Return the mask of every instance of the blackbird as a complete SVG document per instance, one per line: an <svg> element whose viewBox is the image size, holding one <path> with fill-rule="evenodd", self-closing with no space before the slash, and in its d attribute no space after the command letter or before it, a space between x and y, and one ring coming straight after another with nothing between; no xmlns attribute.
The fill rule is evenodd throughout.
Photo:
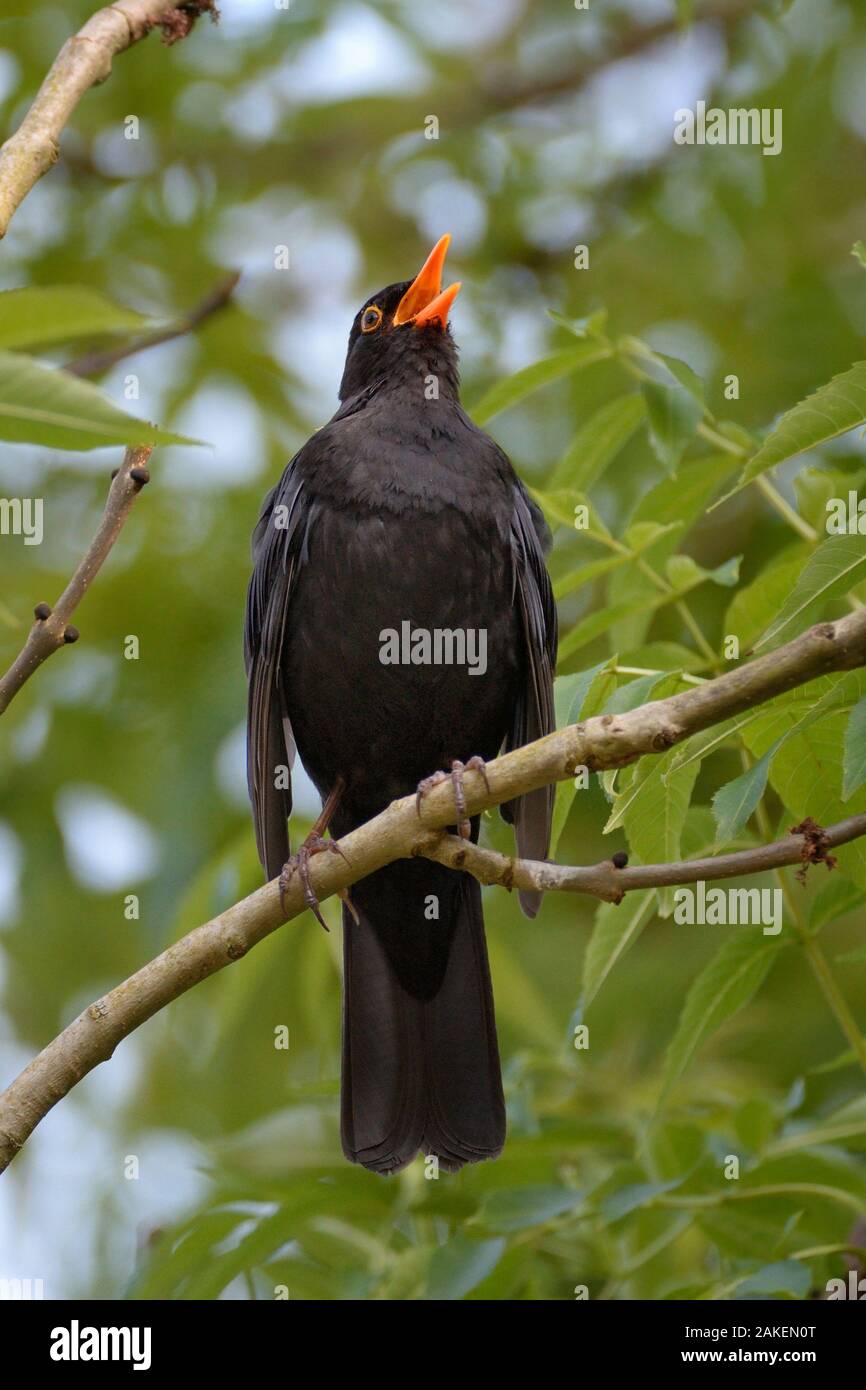
<svg viewBox="0 0 866 1390"><path fill-rule="evenodd" d="M556 611L544 557L550 533L500 446L472 422L459 403L458 353L447 322L460 283L440 290L449 237L444 236L412 282L395 283L368 298L353 321L336 413L297 453L265 500L253 539L254 566L246 602L245 655L249 686L247 739L248 777L259 854L268 877L301 875L309 905L318 912L307 871L308 856L326 847L324 828L338 839L397 799L449 775L454 782L456 816L465 820L463 775L485 777L484 760L533 740L554 728L552 683L557 641ZM467 874L416 857L394 862L356 883L343 907L342 1142L347 1158L379 1173L397 1172L421 1152L449 1171L500 1153L505 1139L505 1113L479 883ZM553 791L545 787L504 806L522 856L543 860L548 850ZM323 814L293 860L289 860L290 768L296 750L323 799ZM540 895L523 892L521 906L533 917ZM477 840L478 818L460 828Z"/></svg>

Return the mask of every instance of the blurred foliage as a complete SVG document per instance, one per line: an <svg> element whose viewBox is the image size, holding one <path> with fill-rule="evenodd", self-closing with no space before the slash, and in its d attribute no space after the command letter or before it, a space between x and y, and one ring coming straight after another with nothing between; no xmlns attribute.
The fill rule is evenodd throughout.
<svg viewBox="0 0 866 1390"><path fill-rule="evenodd" d="M826 535L827 500L862 488L866 295L862 247L866 206L856 178L866 139L866 13L842 0L597 3L584 12L546 0L424 6L389 0L325 11L304 1L224 0L222 22L167 50L153 37L117 59L112 80L84 97L64 137L62 161L25 201L0 249L0 288L78 286L105 298L52 300L56 337L41 331L38 302L0 322L0 347L53 366L144 324L176 321L236 267L244 273L232 303L189 336L122 361L99 384L119 408L215 447L157 449L153 479L79 616L83 640L39 671L0 723L4 1071L43 1044L91 997L259 882L238 751L245 699L240 643L250 535L262 493L333 401L352 312L373 287L408 276L443 229L454 232L453 268L465 287L454 316L470 408L502 442L549 515L563 634L556 702L560 722L661 698L725 667L725 638L759 650L866 600L864 537ZM786 872L782 933L674 924L671 892L633 894L618 908L550 897L531 926L503 892L484 895L511 1128L499 1161L428 1182L422 1161L390 1181L346 1166L338 1147L339 938L303 918L158 1017L48 1118L4 1179L56 1292L89 1296L496 1299L805 1297L838 1272L866 1199L866 1102L855 1050L866 1004L863 942L866 854L862 840L840 850L838 871ZM556 794L556 857L590 863L626 846L635 863L750 846L811 815L825 824L866 808L866 677L821 679L658 757ZM117 449L84 454L38 434L31 445L0 445L0 487L45 499L45 543L1 538L0 665L20 647L34 602L56 597L93 532ZM92 8L74 0L0 17L0 120L13 129L66 35ZM674 146L673 111L698 100L782 110L784 149ZM97 1141L100 1182L75 1184L67 1123ZM149 1199L136 1203L124 1163L137 1154ZM486 842L507 849L511 833L491 815ZM120 1091L99 1081L129 1057ZM127 635L139 637L140 660L123 659Z"/></svg>

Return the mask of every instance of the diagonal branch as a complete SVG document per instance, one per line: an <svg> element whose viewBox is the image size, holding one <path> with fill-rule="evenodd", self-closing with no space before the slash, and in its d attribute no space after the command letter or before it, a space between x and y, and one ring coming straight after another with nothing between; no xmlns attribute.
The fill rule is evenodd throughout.
<svg viewBox="0 0 866 1390"><path fill-rule="evenodd" d="M198 16L206 12L216 17L215 0L118 0L97 12L63 46L18 130L0 147L0 240L5 235L12 217L28 192L59 158L59 139L68 119L85 92L109 77L114 57L161 25L167 44L185 36Z"/></svg>
<svg viewBox="0 0 866 1390"><path fill-rule="evenodd" d="M614 716L600 716L559 731L489 762L485 779L477 773L467 780L464 791L468 816L573 775L581 765L597 771L624 765L645 754L659 752L705 728L826 673L843 671L866 665L866 608L835 622L819 624L771 654L675 696ZM292 877L282 901L276 879L188 934L84 1011L28 1065L0 1097L0 1172L7 1166L42 1118L95 1066L109 1058L119 1042L161 1009L207 977L235 961L282 924L302 914L306 906L299 874ZM342 853L317 855L310 863L311 884L320 902L395 859L430 853L432 831L443 831L458 820L452 783L449 778L426 794L419 814L414 796L402 798L339 841ZM841 843L861 832L858 816L828 831L826 843ZM798 860L816 857L792 836ZM802 839L824 845L824 839L804 827ZM778 851L771 845L764 850L768 857ZM640 871L616 869L618 876Z"/></svg>
<svg viewBox="0 0 866 1390"><path fill-rule="evenodd" d="M144 350L160 345L193 332L207 319L227 305L240 278L240 272L232 272L210 290L200 303L178 320L164 328L141 336L131 341L102 350L97 350L66 363L63 370L80 378L100 375L121 361Z"/></svg>
<svg viewBox="0 0 866 1390"><path fill-rule="evenodd" d="M0 716L37 668L63 645L75 642L79 635L78 630L70 624L70 620L111 550L141 489L150 480L146 465L152 452L152 446L133 446L126 450L122 466L114 476L99 527L86 553L53 610L47 603L39 603L35 610L35 622L22 649L7 672L0 679Z"/></svg>

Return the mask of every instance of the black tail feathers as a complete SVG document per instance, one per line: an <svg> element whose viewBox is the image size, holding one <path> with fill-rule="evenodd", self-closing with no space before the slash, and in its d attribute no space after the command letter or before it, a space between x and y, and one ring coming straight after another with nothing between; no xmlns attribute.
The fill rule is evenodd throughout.
<svg viewBox="0 0 866 1390"><path fill-rule="evenodd" d="M472 878L421 859L397 861L353 886L351 892L359 923L344 909L344 960L342 1138L345 1156L374 1171L391 1173L407 1165L419 1152L437 1157L441 1168L448 1171L500 1154L505 1139L505 1112L479 884Z"/></svg>

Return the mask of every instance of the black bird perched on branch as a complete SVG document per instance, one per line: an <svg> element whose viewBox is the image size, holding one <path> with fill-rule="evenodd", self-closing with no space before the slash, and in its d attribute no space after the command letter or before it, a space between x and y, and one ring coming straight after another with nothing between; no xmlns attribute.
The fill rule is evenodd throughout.
<svg viewBox="0 0 866 1390"><path fill-rule="evenodd" d="M297 453L264 503L254 538L254 570L248 592L245 643L248 678L248 777L260 857L268 876L301 874L310 906L319 914L306 871L309 855L327 847L324 828L339 838L415 788L422 797L432 768L453 779L457 819L464 821L463 772L484 777L484 761L553 729L552 679L556 652L556 613L543 555L550 535L499 445L472 423L460 406L456 349L447 321L460 284L440 290L448 237L442 237L415 280L389 286L366 300L352 324L337 413ZM449 1171L500 1152L505 1138L505 1115L479 884L474 878L420 858L395 862L355 884L343 909L344 959L342 1138L346 1157L383 1174L401 1169L421 1150ZM289 768L296 749L323 799L323 814L293 860L288 862ZM548 849L553 791L545 787L503 807L523 856L544 859ZM539 895L522 894L523 910L534 916ZM460 829L477 839L478 819Z"/></svg>

